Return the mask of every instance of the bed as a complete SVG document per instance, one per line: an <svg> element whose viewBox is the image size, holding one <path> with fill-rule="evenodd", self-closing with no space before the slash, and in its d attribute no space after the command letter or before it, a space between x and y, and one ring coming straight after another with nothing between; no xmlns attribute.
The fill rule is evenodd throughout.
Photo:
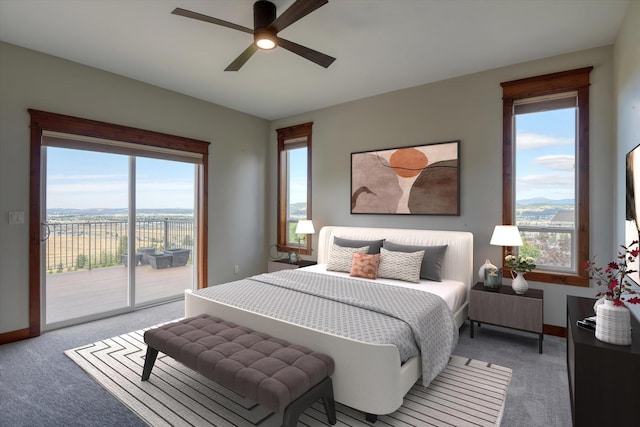
<svg viewBox="0 0 640 427"><path fill-rule="evenodd" d="M189 317L204 313L216 316L328 354L334 359L336 367L333 377L335 400L367 414L379 415L391 413L401 406L405 395L422 375L424 361L419 354L403 360L398 347L393 344L368 342L296 323L278 315L260 313L232 304L214 300L198 291L187 291L185 297L185 315ZM440 269L441 282L421 280L415 284L392 279L378 279L373 282L398 286L404 289L419 289L422 294L426 288L440 296L448 308L455 327L459 328L467 317L469 292L473 279L473 235L469 232L328 226L321 229L318 242L317 265L298 270L302 276L322 275L349 278L349 273L327 271L327 265L331 259L331 251L337 239L362 240L384 239L395 244L433 247L447 245ZM277 272L263 277L268 281ZM233 284L225 284L229 289ZM215 290L216 286L209 288Z"/></svg>

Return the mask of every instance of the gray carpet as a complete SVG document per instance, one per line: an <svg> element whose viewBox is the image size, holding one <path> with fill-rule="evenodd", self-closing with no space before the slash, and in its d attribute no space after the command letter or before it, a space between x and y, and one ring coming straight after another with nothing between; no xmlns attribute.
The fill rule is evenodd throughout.
<svg viewBox="0 0 640 427"><path fill-rule="evenodd" d="M143 340L143 329L69 350L65 353L104 387L151 425L156 426L236 426L241 427L262 426L279 426L282 422L282 414L274 414L190 370L169 357L161 355L156 362L149 382L140 381L147 346ZM456 356L452 356L445 370L436 377L427 390L419 382L409 392L402 407L391 414L379 417L379 424L400 427L409 427L419 423L423 425L498 426L502 417L506 392L511 376L511 370L497 365ZM363 414L337 403L337 426L368 426ZM326 416L322 404L318 402L300 416L299 425L308 426L326 424Z"/></svg>
<svg viewBox="0 0 640 427"><path fill-rule="evenodd" d="M66 350L177 318L183 315L183 302L179 301L124 315L45 333L41 337L0 346L0 426L145 426L143 421L96 382L63 353ZM463 327L455 354L464 357L488 361L513 369L513 374L509 388L502 426L506 427L527 426L570 426L571 422L566 367L566 342L562 338L545 336L543 356L537 353L537 335L483 325L481 329L476 329L476 339L469 339L467 326Z"/></svg>
<svg viewBox="0 0 640 427"><path fill-rule="evenodd" d="M572 426L569 392L566 364L566 338L544 335L544 346L542 355L538 353L538 344L537 335L483 324L481 328L475 328L475 339L469 339L469 327L465 326L461 331L461 336L454 353L461 356L482 360L489 360L500 365L510 367L513 371L512 380L508 390L508 394L502 427L541 427L545 426L564 427Z"/></svg>

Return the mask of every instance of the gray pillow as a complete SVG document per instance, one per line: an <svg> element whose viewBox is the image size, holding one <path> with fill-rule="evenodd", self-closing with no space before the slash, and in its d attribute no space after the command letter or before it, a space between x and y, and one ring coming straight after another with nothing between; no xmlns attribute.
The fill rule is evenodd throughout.
<svg viewBox="0 0 640 427"><path fill-rule="evenodd" d="M418 283L420 279L421 262L424 255L424 251L406 252L388 250L383 247L381 250L381 255L378 270L378 277L395 279L409 282Z"/></svg>
<svg viewBox="0 0 640 427"><path fill-rule="evenodd" d="M337 237L334 237L333 243L339 246L344 247L358 248L366 246L370 247L369 248L369 254L376 254L380 253L380 249L385 241L385 239L368 241L364 240L354 240Z"/></svg>
<svg viewBox="0 0 640 427"><path fill-rule="evenodd" d="M441 274L441 268L443 259L448 245L440 246L423 246L403 245L397 244L387 241L385 241L383 245L384 248L391 251L404 252L416 252L424 250L425 251L420 271L420 278L433 281L442 281Z"/></svg>

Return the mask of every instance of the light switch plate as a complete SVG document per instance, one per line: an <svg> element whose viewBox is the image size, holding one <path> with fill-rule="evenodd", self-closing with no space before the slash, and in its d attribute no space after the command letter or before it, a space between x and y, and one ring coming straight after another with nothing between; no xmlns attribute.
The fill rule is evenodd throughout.
<svg viewBox="0 0 640 427"><path fill-rule="evenodd" d="M9 212L9 224L24 224L25 219L24 218L24 212Z"/></svg>

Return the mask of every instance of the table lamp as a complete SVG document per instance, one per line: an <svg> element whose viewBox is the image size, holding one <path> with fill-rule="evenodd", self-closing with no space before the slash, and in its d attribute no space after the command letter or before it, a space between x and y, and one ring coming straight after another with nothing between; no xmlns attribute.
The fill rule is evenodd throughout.
<svg viewBox="0 0 640 427"><path fill-rule="evenodd" d="M496 246L508 247L521 246L523 243L517 226L511 225L496 225L489 244ZM500 288L502 284L502 271L498 269L485 269L485 279L484 284L486 288L496 290Z"/></svg>
<svg viewBox="0 0 640 427"><path fill-rule="evenodd" d="M523 244L518 227L513 225L496 225L490 243L492 245L507 247L518 246L522 246Z"/></svg>
<svg viewBox="0 0 640 427"><path fill-rule="evenodd" d="M304 234L305 235L315 234L314 226L312 220L299 220L296 225L295 234L298 235ZM302 238L298 236L299 251L297 263L301 263L301 242Z"/></svg>

